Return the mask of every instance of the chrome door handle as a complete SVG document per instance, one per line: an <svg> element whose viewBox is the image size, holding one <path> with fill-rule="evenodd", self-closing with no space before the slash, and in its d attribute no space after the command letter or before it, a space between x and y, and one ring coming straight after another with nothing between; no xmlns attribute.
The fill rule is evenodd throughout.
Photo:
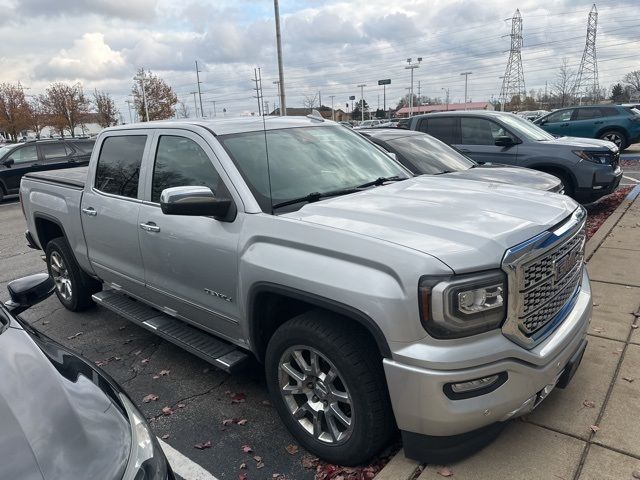
<svg viewBox="0 0 640 480"><path fill-rule="evenodd" d="M143 230L150 232L158 232L160 231L160 227L156 225L156 224L152 222L147 222L149 223L141 223L140 226Z"/></svg>
<svg viewBox="0 0 640 480"><path fill-rule="evenodd" d="M93 208L91 207L87 207L89 208L82 208L82 212L87 215L90 216L95 216L97 215L97 211Z"/></svg>

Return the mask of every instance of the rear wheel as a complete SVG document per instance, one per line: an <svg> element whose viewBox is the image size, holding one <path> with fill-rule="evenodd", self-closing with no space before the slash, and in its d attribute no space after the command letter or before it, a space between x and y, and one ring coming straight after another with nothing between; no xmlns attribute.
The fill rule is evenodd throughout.
<svg viewBox="0 0 640 480"><path fill-rule="evenodd" d="M311 311L290 320L278 328L268 343L265 363L267 382L273 402L282 420L299 443L315 455L332 463L344 465L358 465L368 460L388 443L395 427L381 361L374 342L361 330L342 319L321 311Z"/></svg>
<svg viewBox="0 0 640 480"><path fill-rule="evenodd" d="M72 311L80 311L85 310L90 307L93 303L91 296L101 290L101 283L90 277L81 270L74 257L72 252L65 239L60 237L49 241L46 247L46 260L48 272L52 277L56 285L56 295L65 308Z"/></svg>
<svg viewBox="0 0 640 480"><path fill-rule="evenodd" d="M621 151L627 148L628 144L627 139L625 134L619 131L615 130L604 131L600 136L600 139L609 141L617 145Z"/></svg>

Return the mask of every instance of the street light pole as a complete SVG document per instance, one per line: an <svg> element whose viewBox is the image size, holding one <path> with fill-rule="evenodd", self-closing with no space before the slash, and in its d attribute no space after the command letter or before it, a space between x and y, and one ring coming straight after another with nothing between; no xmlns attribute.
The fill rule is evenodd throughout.
<svg viewBox="0 0 640 480"><path fill-rule="evenodd" d="M278 60L279 80L280 106L280 112L281 116L286 116L285 88L283 68L282 50L281 41L280 18L278 0L274 0L274 7L276 31L277 53Z"/></svg>
<svg viewBox="0 0 640 480"><path fill-rule="evenodd" d="M330 97L331 99L331 103L332 117L332 121L335 121L335 116L334 103L334 99L335 95L331 95Z"/></svg>
<svg viewBox="0 0 640 480"><path fill-rule="evenodd" d="M409 117L413 116L413 96L414 70L418 67L422 60L422 56L417 58L417 63L412 63L412 58L407 58L408 65L404 69L410 69L411 73L410 99L410 110Z"/></svg>
<svg viewBox="0 0 640 480"><path fill-rule="evenodd" d="M196 119L198 116L198 112L196 96L198 92L194 91L195 92L190 92L194 97L194 103L195 113Z"/></svg>
<svg viewBox="0 0 640 480"><path fill-rule="evenodd" d="M364 101L363 90L365 86L366 88L366 84L359 84L358 87L361 88L361 99L360 103L361 113L361 121L364 121Z"/></svg>
<svg viewBox="0 0 640 480"><path fill-rule="evenodd" d="M442 87L442 90L446 92L446 111L448 111L449 101L449 88L446 88Z"/></svg>
<svg viewBox="0 0 640 480"><path fill-rule="evenodd" d="M146 79L146 75L143 68L143 70L142 77L138 77L139 81L140 79L142 93L143 95L143 102L145 114L146 121L149 122L148 105L147 106L146 91L144 81Z"/></svg>
<svg viewBox="0 0 640 480"><path fill-rule="evenodd" d="M463 109L467 110L467 93L468 79L468 75L472 74L472 72L466 71L468 72L463 72L459 75L464 75L465 77L465 83L464 98L465 108Z"/></svg>

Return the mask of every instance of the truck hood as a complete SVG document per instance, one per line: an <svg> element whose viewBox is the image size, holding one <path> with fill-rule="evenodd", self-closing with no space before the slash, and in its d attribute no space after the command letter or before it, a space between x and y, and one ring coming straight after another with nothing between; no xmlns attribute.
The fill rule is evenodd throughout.
<svg viewBox="0 0 640 480"><path fill-rule="evenodd" d="M396 183L306 205L299 210L285 215L299 220L366 236L416 250L435 257L459 273L498 267L507 249L524 241L559 223L570 215L579 206L568 196L503 184L455 179L442 176L421 176Z"/></svg>
<svg viewBox="0 0 640 480"><path fill-rule="evenodd" d="M561 182L557 177L542 172L524 168L516 167L511 167L499 164L486 163L474 168L445 174L446 177L479 181L501 183L515 185L547 191L558 191L561 187Z"/></svg>
<svg viewBox="0 0 640 480"><path fill-rule="evenodd" d="M0 384L0 449L3 460L0 464L0 478L30 480L85 478L118 479L122 478L129 454L131 442L129 422L109 395L109 383L88 364L76 356L51 344L42 346L20 327L10 327L0 334L0 363L2 367L2 380Z"/></svg>
<svg viewBox="0 0 640 480"><path fill-rule="evenodd" d="M580 149L610 151L615 153L618 152L618 147L613 143L608 141L597 139L564 136L551 140L545 140L541 142L551 145L555 145L567 147L571 147Z"/></svg>

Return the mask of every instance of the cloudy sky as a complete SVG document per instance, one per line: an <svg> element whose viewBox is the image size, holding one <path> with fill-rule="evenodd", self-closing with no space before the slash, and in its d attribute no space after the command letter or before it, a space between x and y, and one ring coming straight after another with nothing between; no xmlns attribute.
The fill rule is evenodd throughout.
<svg viewBox="0 0 640 480"><path fill-rule="evenodd" d="M527 90L543 88L547 80L550 86L563 57L576 69L584 48L587 16L593 2L578 0L432 0L281 0L282 29L288 106L301 106L305 96L312 97L320 90L323 104L343 106L350 95L359 95L357 84L365 83L365 98L371 107L382 106L382 87L376 86L379 79L392 79L386 97L393 105L406 92L410 82L409 71L404 68L407 57L423 57L423 63L415 72L415 90L419 80L422 95L445 97L442 88L450 88L451 103L464 97L464 71L474 72L469 78L469 97L476 102L498 96L508 54L510 22L506 20L518 6L523 16L524 46L522 54ZM257 110L251 79L256 66L262 69L264 95L271 109L278 99L274 82L277 78L273 2L265 0L0 0L0 41L3 47L0 57L0 81L21 82L29 94L41 93L52 81L80 81L86 90L100 89L112 93L126 122L129 118L126 102L136 68L143 66L164 78L193 112L193 92L196 88L194 61L199 61L205 114L226 108L229 116ZM601 86L609 86L631 70L640 69L640 11L636 0L598 0L599 19L597 43Z"/></svg>

